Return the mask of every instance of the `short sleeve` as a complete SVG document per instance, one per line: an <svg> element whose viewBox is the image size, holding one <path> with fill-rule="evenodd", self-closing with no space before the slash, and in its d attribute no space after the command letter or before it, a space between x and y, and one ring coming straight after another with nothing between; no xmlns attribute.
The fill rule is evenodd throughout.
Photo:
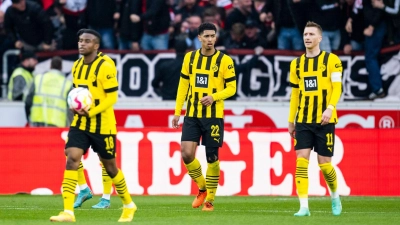
<svg viewBox="0 0 400 225"><path fill-rule="evenodd" d="M189 76L189 71L188 67L190 62L190 56L192 53L192 52L190 52L185 55L181 71L181 73L187 76ZM193 52L193 54L195 54L195 52Z"/></svg>
<svg viewBox="0 0 400 225"><path fill-rule="evenodd" d="M332 57L330 65L329 65L331 73L332 72L338 72L342 73L343 71L342 63L340 59L337 55L333 54L332 53L330 57Z"/></svg>
<svg viewBox="0 0 400 225"><path fill-rule="evenodd" d="M221 66L225 67L223 68L224 72L224 78L225 80L229 80L236 77L235 72L234 63L231 57L227 56L224 56L224 64Z"/></svg>
<svg viewBox="0 0 400 225"><path fill-rule="evenodd" d="M297 75L297 60L300 58L293 59L290 65L290 70L289 81L289 85L292 87L299 87L299 77Z"/></svg>
<svg viewBox="0 0 400 225"><path fill-rule="evenodd" d="M118 83L116 75L115 69L110 63L106 62L101 66L100 71L100 72L98 75L98 80L102 83L104 90L106 93L110 93L116 91L118 91Z"/></svg>

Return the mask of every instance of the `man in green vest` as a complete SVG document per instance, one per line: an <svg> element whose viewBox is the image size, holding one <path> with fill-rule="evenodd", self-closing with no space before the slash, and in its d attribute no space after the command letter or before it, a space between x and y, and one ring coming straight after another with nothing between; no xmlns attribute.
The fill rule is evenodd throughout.
<svg viewBox="0 0 400 225"><path fill-rule="evenodd" d="M33 81L33 72L38 61L36 57L34 52L29 51L21 52L21 62L20 66L15 69L12 74L9 81L8 88L8 99L12 101L23 101L29 88Z"/></svg>
<svg viewBox="0 0 400 225"><path fill-rule="evenodd" d="M66 76L61 72L62 68L62 58L57 56L52 58L50 71L42 75L36 75L30 88L27 96L25 100L25 110L30 126L41 127L67 127L69 122L72 117L72 112L68 109L67 98L68 94L72 87L72 82L66 78Z"/></svg>

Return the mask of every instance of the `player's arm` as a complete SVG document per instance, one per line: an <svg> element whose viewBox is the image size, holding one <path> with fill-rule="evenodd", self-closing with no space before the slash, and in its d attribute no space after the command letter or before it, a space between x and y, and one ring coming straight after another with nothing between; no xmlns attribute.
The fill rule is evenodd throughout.
<svg viewBox="0 0 400 225"><path fill-rule="evenodd" d="M185 56L182 67L181 72L178 88L176 100L175 111L174 115L176 116L180 116L183 105L187 95L190 82L189 71L189 67L188 69L190 57L190 53L187 53Z"/></svg>
<svg viewBox="0 0 400 225"><path fill-rule="evenodd" d="M232 96L236 93L236 77L233 60L229 57L228 56L224 56L222 60L221 66L223 71L223 75L226 86L226 88L219 92L212 94L213 99L214 101L223 100L228 98Z"/></svg>
<svg viewBox="0 0 400 225"><path fill-rule="evenodd" d="M89 113L89 117L92 117L106 110L111 107L117 102L118 98L118 83L115 72L115 68L111 65L109 63L105 62L102 66L98 75L98 81L102 83L106 96L100 103L99 105L95 107L90 109Z"/></svg>
<svg viewBox="0 0 400 225"><path fill-rule="evenodd" d="M336 55L332 55L331 57L335 57L331 64L329 65L331 73L332 91L331 98L330 98L328 107L332 109L332 107L335 108L339 100L342 93L342 73L343 69L342 64L340 60Z"/></svg>
<svg viewBox="0 0 400 225"><path fill-rule="evenodd" d="M289 117L288 119L289 123L294 123L295 118L297 111L299 103L299 79L296 73L296 59L295 59L291 62L290 69L289 82L289 86L293 88L290 90L292 90L290 98L290 104Z"/></svg>

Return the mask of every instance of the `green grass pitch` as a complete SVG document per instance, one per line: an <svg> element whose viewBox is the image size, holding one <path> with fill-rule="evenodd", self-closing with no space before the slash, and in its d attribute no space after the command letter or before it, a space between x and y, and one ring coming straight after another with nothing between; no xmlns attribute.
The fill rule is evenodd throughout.
<svg viewBox="0 0 400 225"><path fill-rule="evenodd" d="M192 224L196 225L205 224L219 225L250 224L262 224L295 225L305 224L309 225L348 224L372 225L383 224L387 225L394 224L400 224L400 198L396 197L342 197L343 212L341 216L335 217L331 214L330 197L310 197L309 202L311 217L296 218L292 214L298 210L299 205L296 197L281 197L277 196L271 197L243 197L239 196L231 197L217 196L214 212L203 212L199 209L191 209L191 202L195 196L132 196L138 208L132 223L153 225L162 224L185 225ZM50 224L49 217L62 211L63 205L61 196L4 195L0 197L0 225L35 225ZM91 209L92 205L96 204L100 197L96 196L83 204L82 208L75 210L76 219L78 224L97 225L116 224L122 211L120 208L122 204L117 196L112 196L110 209Z"/></svg>

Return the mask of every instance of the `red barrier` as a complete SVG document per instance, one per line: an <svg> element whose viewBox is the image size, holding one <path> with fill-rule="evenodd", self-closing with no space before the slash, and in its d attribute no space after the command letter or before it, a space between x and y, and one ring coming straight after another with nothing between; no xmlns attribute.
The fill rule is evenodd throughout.
<svg viewBox="0 0 400 225"><path fill-rule="evenodd" d="M224 147L220 150L221 167L222 171L218 195L296 195L294 182L295 160L292 143L286 129L228 129L225 133ZM335 156L332 162L336 169L340 195L400 196L400 156L398 152L400 140L400 129L337 129L336 135ZM141 195L176 194L187 195L196 193L196 189L180 159L180 130L164 129L120 129L118 135L118 165L124 171L130 193ZM65 166L65 158L63 154L64 140L67 133L65 129L42 128L38 129L0 129L2 156L0 166L5 183L0 186L0 194L10 194L22 192L60 193L63 173ZM83 158L89 183L96 194L102 193L101 171L96 154L91 151ZM309 171L310 187L310 195L327 195L328 191L316 161L316 154L312 154ZM199 147L197 154L205 171L206 165L203 148Z"/></svg>

